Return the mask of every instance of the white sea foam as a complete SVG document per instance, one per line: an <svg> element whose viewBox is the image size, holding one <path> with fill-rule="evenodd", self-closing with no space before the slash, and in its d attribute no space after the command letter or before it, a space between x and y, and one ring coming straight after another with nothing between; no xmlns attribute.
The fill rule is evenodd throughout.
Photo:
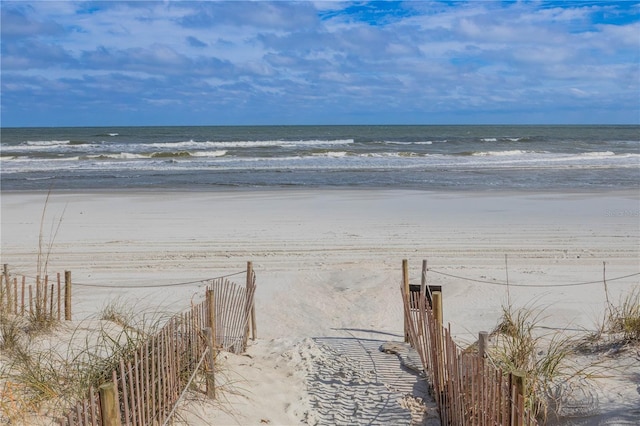
<svg viewBox="0 0 640 426"><path fill-rule="evenodd" d="M135 153L123 152L120 153L103 154L87 155L86 158L93 159L136 159L151 158L151 155L137 154Z"/></svg>
<svg viewBox="0 0 640 426"><path fill-rule="evenodd" d="M481 140L484 142L497 142L497 138L482 138Z"/></svg>
<svg viewBox="0 0 640 426"><path fill-rule="evenodd" d="M581 156L588 157L607 157L615 155L615 153L610 151L603 151L601 152L588 152L581 154Z"/></svg>
<svg viewBox="0 0 640 426"><path fill-rule="evenodd" d="M26 179L27 181L31 181L48 180L55 179L55 176L51 176L47 177L27 177Z"/></svg>
<svg viewBox="0 0 640 426"><path fill-rule="evenodd" d="M418 157L426 157L437 156L441 154L420 154L412 152L380 152L378 153L363 153L358 155L358 157L377 158L388 158L392 157L395 158Z"/></svg>
<svg viewBox="0 0 640 426"><path fill-rule="evenodd" d="M11 163L49 163L69 161L76 161L80 160L80 156L66 157L42 158L36 158L25 156L15 156L10 158L4 157L3 156L3 160L7 160Z"/></svg>
<svg viewBox="0 0 640 426"><path fill-rule="evenodd" d="M476 156L510 156L530 154L543 153L546 152L541 152L521 150L508 150L506 151L489 151L475 152L471 155Z"/></svg>
<svg viewBox="0 0 640 426"><path fill-rule="evenodd" d="M50 146L65 145L70 143L70 140L42 140L38 141L26 141L26 145L31 146Z"/></svg>
<svg viewBox="0 0 640 426"><path fill-rule="evenodd" d="M190 155L194 157L222 157L226 155L228 151L226 150L216 150L214 151L200 151L190 152Z"/></svg>
<svg viewBox="0 0 640 426"><path fill-rule="evenodd" d="M52 140L46 141L28 141L22 144L15 146L11 146L3 147L3 149L9 149L13 151L23 152L36 151L54 151L57 149L67 149L71 148L70 141L60 140Z"/></svg>
<svg viewBox="0 0 640 426"><path fill-rule="evenodd" d="M159 148L168 148L172 149L179 148L204 149L211 148L243 148L276 147L294 147L315 146L338 145L342 145L354 143L354 139L345 139L343 140L299 140L295 141L275 140L239 141L202 141L198 142L193 140L177 142L168 142L148 144L147 146L151 146Z"/></svg>
<svg viewBox="0 0 640 426"><path fill-rule="evenodd" d="M346 151L330 151L332 152L318 153L314 153L313 156L323 157L338 158L344 157L348 154L347 153Z"/></svg>
<svg viewBox="0 0 640 426"><path fill-rule="evenodd" d="M401 141L385 141L386 144L395 145L429 145L433 144L433 141L415 141L411 142ZM445 142L447 141L443 141L441 142Z"/></svg>

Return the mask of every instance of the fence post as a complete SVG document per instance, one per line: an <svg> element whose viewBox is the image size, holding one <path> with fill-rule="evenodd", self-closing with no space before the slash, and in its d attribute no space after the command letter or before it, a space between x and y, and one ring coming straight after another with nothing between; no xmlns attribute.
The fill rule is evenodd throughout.
<svg viewBox="0 0 640 426"><path fill-rule="evenodd" d="M215 317L216 319L215 306L215 294L213 289L209 289L206 294L206 298L208 306L208 318L207 323L208 327L212 329L212 338L211 342L212 344L212 348L215 348L216 342L215 343L216 331L216 322Z"/></svg>
<svg viewBox="0 0 640 426"><path fill-rule="evenodd" d="M426 277L427 269L427 261L425 258L422 263L421 288L420 286L420 289L421 293L420 293L422 297L426 297L426 291L427 281Z"/></svg>
<svg viewBox="0 0 640 426"><path fill-rule="evenodd" d="M409 280L408 263L408 259L402 259L402 271L403 287L403 291L406 297L409 302L409 310L411 309L410 292ZM408 315L404 315L404 341L405 343L409 342L409 332Z"/></svg>
<svg viewBox="0 0 640 426"><path fill-rule="evenodd" d="M40 310L41 304L41 279L40 275L36 275L36 288L35 305L34 303L35 309L35 316L36 318L40 318L41 308Z"/></svg>
<svg viewBox="0 0 640 426"><path fill-rule="evenodd" d="M12 305L11 288L9 274L9 269L8 264L4 264L3 267L3 271L4 281L6 286L7 308L7 313L12 313ZM4 303L4 301L0 301L0 305ZM1 290L0 293L2 293Z"/></svg>
<svg viewBox="0 0 640 426"><path fill-rule="evenodd" d="M72 312L71 307L71 288L72 284L71 279L71 271L65 271L65 320L70 321Z"/></svg>
<svg viewBox="0 0 640 426"><path fill-rule="evenodd" d="M209 310L208 327L205 327L204 332L209 350L207 357L206 381L207 389L207 398L215 399L216 395L215 365L216 343L216 302L214 290L207 290L207 302Z"/></svg>
<svg viewBox="0 0 640 426"><path fill-rule="evenodd" d="M479 333L478 342L478 351L479 357L483 359L486 358L487 354L488 340L488 332L484 331L480 331Z"/></svg>
<svg viewBox="0 0 640 426"><path fill-rule="evenodd" d="M13 295L14 299L13 301L14 311L13 311L16 315L19 313L18 306L18 294L17 277L14 277L13 282ZM22 296L24 299L24 294Z"/></svg>
<svg viewBox="0 0 640 426"><path fill-rule="evenodd" d="M249 340L250 332L251 330L252 340L255 340L256 336L255 323L255 316L254 307L253 303L249 304L249 290L253 284L253 271L252 262L248 260L247 264L246 277L246 285L247 301L246 310L247 318L246 335L245 342Z"/></svg>
<svg viewBox="0 0 640 426"><path fill-rule="evenodd" d="M251 305L251 313L252 335L252 340L255 340L257 337L257 326L256 322L255 303L255 295ZM254 286L255 282L254 281L254 274L252 264L252 262L248 262L247 279L251 281L251 286Z"/></svg>
<svg viewBox="0 0 640 426"><path fill-rule="evenodd" d="M61 277L59 271L57 274L57 320L60 321L61 319Z"/></svg>
<svg viewBox="0 0 640 426"><path fill-rule="evenodd" d="M208 348L206 371L205 375L206 377L206 389L207 397L211 399L215 399L215 369L214 371L215 364L214 349L215 351L214 334L211 327L207 327L203 329L205 335Z"/></svg>
<svg viewBox="0 0 640 426"><path fill-rule="evenodd" d="M23 276L22 278L21 289L21 314L24 315L25 311L25 295L26 277ZM17 288L16 291L17 293Z"/></svg>
<svg viewBox="0 0 640 426"><path fill-rule="evenodd" d="M102 426L121 426L121 422L117 389L113 382L103 383L99 388L99 392L101 408Z"/></svg>
<svg viewBox="0 0 640 426"><path fill-rule="evenodd" d="M442 293L439 291L435 291L432 293L433 303L433 314L439 328L441 329L443 325L443 320L442 297Z"/></svg>

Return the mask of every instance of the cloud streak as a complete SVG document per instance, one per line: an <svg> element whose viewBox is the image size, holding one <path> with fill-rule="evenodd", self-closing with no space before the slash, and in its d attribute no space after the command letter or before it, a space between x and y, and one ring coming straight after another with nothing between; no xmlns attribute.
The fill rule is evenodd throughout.
<svg viewBox="0 0 640 426"><path fill-rule="evenodd" d="M371 3L307 2L17 2L3 1L0 5L2 16L2 125L227 124L548 123L638 123L640 115L639 84L640 23L638 2L375 2Z"/></svg>

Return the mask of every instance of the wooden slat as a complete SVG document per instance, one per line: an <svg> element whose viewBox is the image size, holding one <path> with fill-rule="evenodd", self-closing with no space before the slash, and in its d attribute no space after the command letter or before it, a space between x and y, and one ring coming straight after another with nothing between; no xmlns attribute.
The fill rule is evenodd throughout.
<svg viewBox="0 0 640 426"><path fill-rule="evenodd" d="M96 401L100 399L97 398L97 394L94 387L92 386L90 387L91 413L92 421L91 426L99 426L101 423L100 412L100 408Z"/></svg>
<svg viewBox="0 0 640 426"><path fill-rule="evenodd" d="M26 281L26 277L23 276L22 278L21 299L21 315L23 315L24 317L25 311L25 293Z"/></svg>
<svg viewBox="0 0 640 426"><path fill-rule="evenodd" d="M140 368L140 364L137 349L134 353L134 362L132 366L131 372L132 376L132 381L134 384L132 391L134 395L136 411L136 418L139 425L144 425L143 414L142 398L141 391Z"/></svg>
<svg viewBox="0 0 640 426"><path fill-rule="evenodd" d="M82 403L83 419L83 423L84 425L88 425L90 424L89 413L89 402L86 398Z"/></svg>
<svg viewBox="0 0 640 426"><path fill-rule="evenodd" d="M147 424L151 424L153 416L151 398L151 389L150 352L151 348L150 343L150 339L145 342L144 356L145 374L145 385L144 389L146 412L146 420Z"/></svg>
<svg viewBox="0 0 640 426"><path fill-rule="evenodd" d="M131 413L129 401L129 394L127 390L126 370L125 363L123 358L119 359L120 375L120 388L121 392L120 397L122 399L124 410L125 425L127 426L131 425Z"/></svg>
<svg viewBox="0 0 640 426"><path fill-rule="evenodd" d="M57 320L60 321L61 319L61 274L57 272Z"/></svg>

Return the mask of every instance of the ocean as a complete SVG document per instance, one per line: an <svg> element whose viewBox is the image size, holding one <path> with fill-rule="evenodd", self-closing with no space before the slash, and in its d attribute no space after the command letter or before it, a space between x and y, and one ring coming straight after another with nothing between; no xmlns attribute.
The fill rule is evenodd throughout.
<svg viewBox="0 0 640 426"><path fill-rule="evenodd" d="M393 188L429 190L576 190L640 190L640 126L381 126L256 126L140 127L2 128L0 135L0 183L2 191L54 190L191 190L280 188L285 187L314 188Z"/></svg>

